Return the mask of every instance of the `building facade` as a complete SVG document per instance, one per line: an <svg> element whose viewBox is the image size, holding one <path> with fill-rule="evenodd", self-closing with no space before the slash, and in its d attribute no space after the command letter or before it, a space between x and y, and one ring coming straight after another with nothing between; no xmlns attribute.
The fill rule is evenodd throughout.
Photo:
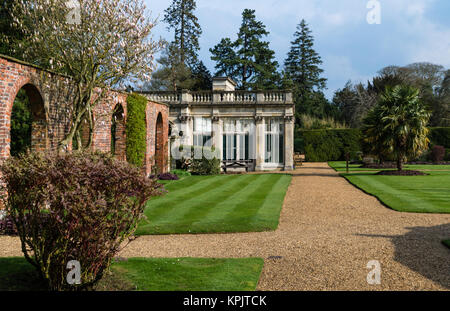
<svg viewBox="0 0 450 311"><path fill-rule="evenodd" d="M238 170L259 171L280 169L287 170L293 170L294 132L294 113L295 109L291 91L235 91L236 84L231 78L213 78L213 86L212 90L194 92L190 91L177 92L156 92L144 93L150 101L166 103L170 106L169 120L171 127L171 142L172 158L180 145L214 147L216 156L222 161L223 170Z"/></svg>

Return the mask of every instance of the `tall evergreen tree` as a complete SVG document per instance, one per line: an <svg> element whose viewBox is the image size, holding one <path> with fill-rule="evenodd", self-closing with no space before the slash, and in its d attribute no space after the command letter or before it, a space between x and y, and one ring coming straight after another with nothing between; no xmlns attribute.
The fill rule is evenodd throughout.
<svg viewBox="0 0 450 311"><path fill-rule="evenodd" d="M281 77L277 72L278 64L274 59L274 51L269 48L269 42L261 40L269 34L263 22L256 21L255 10L245 9L242 14L242 23L237 36L237 40L233 42L228 38L222 39L219 44L209 50L212 54L211 60L216 61L216 75L221 75L225 74L232 77L237 82L240 89L261 89L274 88Z"/></svg>
<svg viewBox="0 0 450 311"><path fill-rule="evenodd" d="M199 47L199 37L202 33L201 27L196 16L195 16L194 12L196 8L196 4L195 0L173 0L171 6L165 10L165 15L163 21L168 24L168 30L174 29L174 43L178 48L180 52L180 57L181 63L184 63L190 67L192 67L197 63Z"/></svg>
<svg viewBox="0 0 450 311"><path fill-rule="evenodd" d="M297 27L297 30L294 34L294 39L291 43L291 47L289 52L285 61L285 70L292 80L294 85L294 97L296 104L297 113L306 113L314 115L317 110L317 105L324 105L323 100L326 100L325 97L319 94L326 86L326 79L320 76L324 71L318 66L323 63L318 53L314 49L314 39L308 26L303 19ZM321 117L319 114L315 116Z"/></svg>
<svg viewBox="0 0 450 311"><path fill-rule="evenodd" d="M192 78L194 81L194 83L191 89L191 90L195 91L204 90L210 90L212 87L212 77L210 72L206 67L203 62L204 61L199 61L192 69Z"/></svg>
<svg viewBox="0 0 450 311"><path fill-rule="evenodd" d="M236 79L237 57L234 47L233 43L230 38L224 38L213 48L209 51L214 55L210 58L216 62L215 67L216 71L215 76L227 76Z"/></svg>

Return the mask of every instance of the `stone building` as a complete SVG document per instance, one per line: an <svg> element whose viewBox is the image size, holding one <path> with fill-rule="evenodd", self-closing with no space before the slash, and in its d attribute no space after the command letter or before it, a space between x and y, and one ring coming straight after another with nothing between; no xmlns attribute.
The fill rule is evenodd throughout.
<svg viewBox="0 0 450 311"><path fill-rule="evenodd" d="M291 91L235 91L236 84L231 78L215 77L213 81L212 90L199 91L165 92L154 92L144 93L150 101L166 103L170 105L169 121L171 126L172 152L178 145L214 146L225 170L240 170L257 171L281 169L286 170L293 170L294 132L294 105Z"/></svg>

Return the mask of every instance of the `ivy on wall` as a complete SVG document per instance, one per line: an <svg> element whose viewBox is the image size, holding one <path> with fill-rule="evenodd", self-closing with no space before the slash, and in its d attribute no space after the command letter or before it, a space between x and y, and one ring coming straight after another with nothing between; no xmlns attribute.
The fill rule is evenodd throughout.
<svg viewBox="0 0 450 311"><path fill-rule="evenodd" d="M128 162L142 168L145 160L146 146L146 112L147 100L144 96L134 93L127 96L127 110L126 133L126 156Z"/></svg>

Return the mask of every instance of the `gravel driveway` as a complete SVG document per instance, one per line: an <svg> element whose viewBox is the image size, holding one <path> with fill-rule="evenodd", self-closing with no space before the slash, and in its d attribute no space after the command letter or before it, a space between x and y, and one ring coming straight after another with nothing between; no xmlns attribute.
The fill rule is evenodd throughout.
<svg viewBox="0 0 450 311"><path fill-rule="evenodd" d="M263 272L257 290L450 290L450 250L441 244L441 240L450 237L450 214L421 214L396 212L384 206L375 198L364 193L351 185L325 163L306 163L296 171L288 190L281 215L279 228L273 232L223 234L149 236L139 237L124 249L119 256L128 257L263 257L265 261ZM0 256L20 256L20 246L16 238L0 237ZM366 266L371 260L378 260L381 267L381 284L368 285L367 275L371 269Z"/></svg>

